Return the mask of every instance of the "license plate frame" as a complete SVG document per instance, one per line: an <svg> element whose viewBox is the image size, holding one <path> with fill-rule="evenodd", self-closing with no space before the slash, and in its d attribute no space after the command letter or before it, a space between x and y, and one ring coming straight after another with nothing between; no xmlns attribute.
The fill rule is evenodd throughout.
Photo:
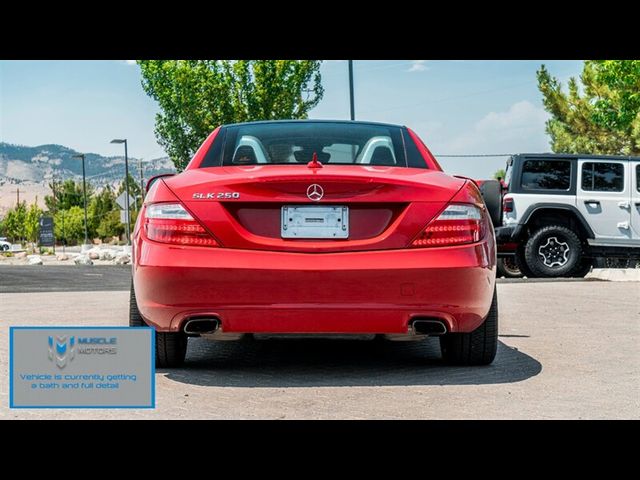
<svg viewBox="0 0 640 480"><path fill-rule="evenodd" d="M321 240L332 239L348 239L349 235L349 207L341 205L286 205L281 207L281 237L287 239L317 239Z"/></svg>

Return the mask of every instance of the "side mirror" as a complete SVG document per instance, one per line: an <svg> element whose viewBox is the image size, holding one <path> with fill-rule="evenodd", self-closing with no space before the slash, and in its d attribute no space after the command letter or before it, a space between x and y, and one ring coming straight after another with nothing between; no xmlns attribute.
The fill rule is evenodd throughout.
<svg viewBox="0 0 640 480"><path fill-rule="evenodd" d="M175 173L164 173L166 174L161 174L151 177L147 182L145 189L145 195L149 190L153 184L154 183L161 178L166 177L168 177L176 175Z"/></svg>

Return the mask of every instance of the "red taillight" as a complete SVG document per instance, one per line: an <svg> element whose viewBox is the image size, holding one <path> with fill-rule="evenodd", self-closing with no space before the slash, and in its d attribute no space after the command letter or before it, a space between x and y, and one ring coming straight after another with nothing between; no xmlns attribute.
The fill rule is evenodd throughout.
<svg viewBox="0 0 640 480"><path fill-rule="evenodd" d="M159 242L181 245L204 246L213 247L218 245L215 239L178 203L164 203L160 204L153 204L148 206L145 213L145 229L147 237L151 240Z"/></svg>
<svg viewBox="0 0 640 480"><path fill-rule="evenodd" d="M484 236L485 230L484 212L478 207L474 205L456 204L451 204L434 220L430 223L412 243L411 246L416 247L434 247L458 245L478 242Z"/></svg>
<svg viewBox="0 0 640 480"><path fill-rule="evenodd" d="M503 201L503 212L507 213L512 212L513 212L514 208L514 202L512 198L506 197Z"/></svg>

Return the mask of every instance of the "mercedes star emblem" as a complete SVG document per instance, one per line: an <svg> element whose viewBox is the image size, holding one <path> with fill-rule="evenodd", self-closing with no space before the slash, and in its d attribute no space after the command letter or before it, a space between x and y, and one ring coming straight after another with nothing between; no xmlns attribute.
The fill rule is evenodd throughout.
<svg viewBox="0 0 640 480"><path fill-rule="evenodd" d="M324 194L324 190L323 189L320 185L316 184L311 184L307 189L307 195L310 200L315 201L319 201L323 198Z"/></svg>

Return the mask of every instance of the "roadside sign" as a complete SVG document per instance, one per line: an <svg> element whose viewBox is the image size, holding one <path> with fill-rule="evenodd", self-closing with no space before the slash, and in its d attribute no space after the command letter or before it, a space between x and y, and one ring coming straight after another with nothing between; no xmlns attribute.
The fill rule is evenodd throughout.
<svg viewBox="0 0 640 480"><path fill-rule="evenodd" d="M39 220L39 242L40 246L55 246L54 229L54 223L52 217L41 217Z"/></svg>
<svg viewBox="0 0 640 480"><path fill-rule="evenodd" d="M115 200L118 205L121 209L126 209L126 191L123 191ZM134 205L135 199L130 194L129 196L129 204L130 206Z"/></svg>
<svg viewBox="0 0 640 480"><path fill-rule="evenodd" d="M121 210L120 213L120 222L124 224L126 224L127 223L126 212L127 214L126 210Z"/></svg>

